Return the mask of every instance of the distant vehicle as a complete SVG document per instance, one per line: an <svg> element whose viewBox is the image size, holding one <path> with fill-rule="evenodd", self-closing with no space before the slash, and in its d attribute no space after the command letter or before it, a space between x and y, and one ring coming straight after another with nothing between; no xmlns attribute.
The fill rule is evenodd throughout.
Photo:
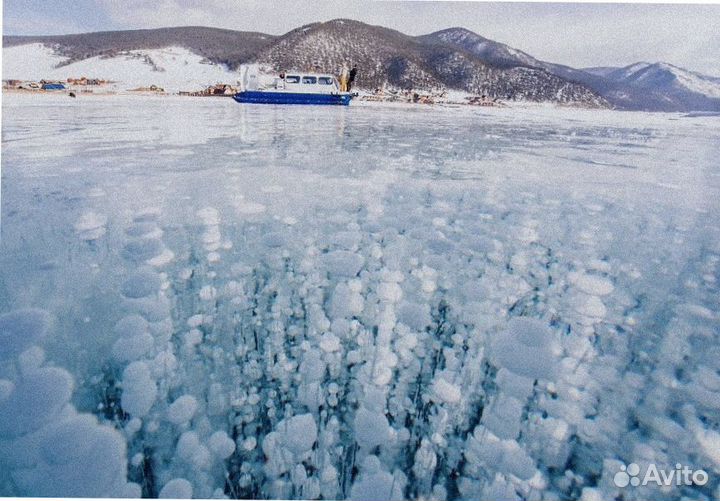
<svg viewBox="0 0 720 501"><path fill-rule="evenodd" d="M65 90L66 88L64 84L60 83L43 83L41 89L44 90L49 90L53 91L58 90Z"/></svg>
<svg viewBox="0 0 720 501"><path fill-rule="evenodd" d="M40 90L41 87L39 83L34 82L25 82L18 85L18 89L30 90L37 91L35 90Z"/></svg>
<svg viewBox="0 0 720 501"><path fill-rule="evenodd" d="M354 94L347 92L341 92L337 79L332 74L292 73L282 74L270 85L262 87L257 87L257 77L246 77L244 90L234 95L234 99L240 103L281 104L345 105L349 104Z"/></svg>

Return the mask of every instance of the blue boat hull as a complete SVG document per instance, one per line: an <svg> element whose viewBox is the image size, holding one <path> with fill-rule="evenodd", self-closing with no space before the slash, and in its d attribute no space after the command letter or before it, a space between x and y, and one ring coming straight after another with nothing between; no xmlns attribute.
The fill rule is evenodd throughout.
<svg viewBox="0 0 720 501"><path fill-rule="evenodd" d="M243 91L232 96L237 102L242 103L271 104L294 104L317 105L348 105L352 99L352 95L348 94L328 94L306 93L276 92L256 91Z"/></svg>

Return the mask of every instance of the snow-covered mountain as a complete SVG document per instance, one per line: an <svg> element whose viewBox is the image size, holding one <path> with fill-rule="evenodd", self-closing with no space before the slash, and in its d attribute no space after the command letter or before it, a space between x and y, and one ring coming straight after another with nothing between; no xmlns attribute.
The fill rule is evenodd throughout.
<svg viewBox="0 0 720 501"><path fill-rule="evenodd" d="M694 72L666 63L656 63L652 64L643 62L616 69L607 74L607 78L634 86L658 91L673 92L690 92L713 98L720 98L720 78L709 76Z"/></svg>
<svg viewBox="0 0 720 501"><path fill-rule="evenodd" d="M599 87L596 77L585 72L568 66L541 61L526 53L502 43L487 39L465 28L455 27L432 33L421 37L428 42L434 40L460 47L478 57L487 64L506 68L525 67L545 70L549 73L570 81L580 83L592 88Z"/></svg>
<svg viewBox="0 0 720 501"><path fill-rule="evenodd" d="M451 44L460 46L483 59L486 63L500 66L515 67L519 65L525 65L531 67L541 67L543 63L525 52L515 49L509 46L483 37L471 31L464 28L457 27L443 30L421 37L423 39L427 41L438 40Z"/></svg>
<svg viewBox="0 0 720 501"><path fill-rule="evenodd" d="M463 28L451 28L423 36L427 40L437 40L460 47L474 54L487 64L509 67L526 67L542 69L569 81L580 83L596 92L618 108L657 111L713 110L720 110L720 79L699 74L665 63L656 63L638 62L625 67L601 67L577 69L562 65L541 61L526 53L501 43L490 40Z"/></svg>
<svg viewBox="0 0 720 501"><path fill-rule="evenodd" d="M316 23L301 27L279 38L256 54L256 59L279 70L295 67L317 69L330 72L335 71L345 62L357 64L360 69L358 85L367 88L375 88L387 84L401 88L457 89L502 99L574 103L591 106L605 106L606 102L586 87L571 82L540 69L525 67L511 67L493 62L486 62L473 53L446 43L442 43L423 37L412 37L393 30L349 20L334 20L326 23Z"/></svg>
<svg viewBox="0 0 720 501"><path fill-rule="evenodd" d="M337 72L343 63L356 63L360 69L357 85L371 90L384 85L406 89L455 89L507 100L520 100L598 106L607 106L607 102L586 87L540 69L483 62L477 55L449 44L420 37L412 37L393 30L349 20L334 20L329 22L306 25L279 37L254 33L238 33L234 36L223 30L204 28L181 28L98 33L55 37L5 37L4 78L61 78L65 76L92 76L160 85L170 89L187 87L188 82L208 84L218 79L233 82L238 79L231 71L243 63L260 62L278 70L297 69ZM178 82L172 80L185 69L189 75ZM31 67L35 58L39 61L36 67Z"/></svg>
<svg viewBox="0 0 720 501"><path fill-rule="evenodd" d="M260 62L278 71L292 69L337 72L343 63L355 63L360 69L357 85L370 90L385 85L403 89L455 89L507 100L523 100L597 106L612 106L622 109L660 111L720 110L720 80L664 63L637 63L623 68L607 67L579 69L539 60L527 53L483 37L464 28L451 28L426 35L415 37L382 27L345 19L306 25L280 36L201 27L185 27L55 36L4 37L3 78L33 79L87 76L117 80L127 87L154 84L170 90L194 90L217 82L234 83L238 78L236 71L241 64Z"/></svg>
<svg viewBox="0 0 720 501"><path fill-rule="evenodd" d="M653 110L658 109L670 111L701 110L720 111L720 78L705 75L662 62L655 63L639 62L623 67L586 68L585 72L601 77L609 83L609 87L601 94L609 100L622 106Z"/></svg>

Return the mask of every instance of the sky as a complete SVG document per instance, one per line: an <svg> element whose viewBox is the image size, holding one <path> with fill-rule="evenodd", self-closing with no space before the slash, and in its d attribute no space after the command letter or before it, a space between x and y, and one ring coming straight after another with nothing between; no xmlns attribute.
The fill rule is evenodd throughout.
<svg viewBox="0 0 720 501"><path fill-rule="evenodd" d="M543 60L578 67L601 66L622 66L639 61L655 62L661 61L720 77L720 3L700 5L684 4L521 3L496 3L476 1L461 1L252 0L4 0L3 33L12 35L81 33L91 31L133 29L173 26L200 25L239 30L281 34L304 24L338 18L349 18L398 30L411 35L417 35L455 26L462 26L490 39L505 43Z"/></svg>

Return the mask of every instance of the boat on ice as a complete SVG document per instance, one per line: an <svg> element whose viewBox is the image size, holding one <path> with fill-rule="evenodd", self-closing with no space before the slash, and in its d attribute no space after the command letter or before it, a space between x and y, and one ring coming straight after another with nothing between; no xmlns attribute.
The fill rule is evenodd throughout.
<svg viewBox="0 0 720 501"><path fill-rule="evenodd" d="M292 73L282 74L270 84L261 86L257 85L257 76L246 77L245 89L233 96L236 101L240 103L279 104L343 105L348 105L355 94L348 92L341 92L338 80L332 75L326 74L304 73Z"/></svg>

